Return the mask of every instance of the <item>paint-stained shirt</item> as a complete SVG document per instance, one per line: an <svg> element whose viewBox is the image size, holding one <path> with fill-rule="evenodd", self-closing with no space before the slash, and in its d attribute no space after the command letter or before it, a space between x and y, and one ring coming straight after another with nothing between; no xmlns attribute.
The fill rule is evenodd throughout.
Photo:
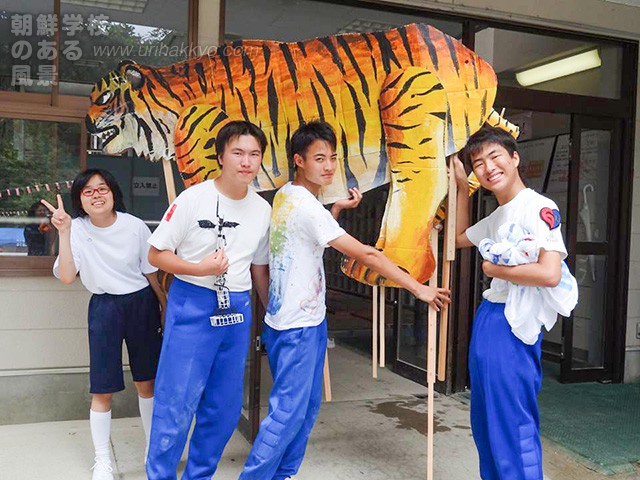
<svg viewBox="0 0 640 480"><path fill-rule="evenodd" d="M304 187L288 183L279 190L274 199L271 221L270 240L270 274L269 301L265 321L269 326L277 330L317 326L324 320L326 312L325 297L325 275L323 261L323 254L328 243L346 234L326 208Z"/></svg>

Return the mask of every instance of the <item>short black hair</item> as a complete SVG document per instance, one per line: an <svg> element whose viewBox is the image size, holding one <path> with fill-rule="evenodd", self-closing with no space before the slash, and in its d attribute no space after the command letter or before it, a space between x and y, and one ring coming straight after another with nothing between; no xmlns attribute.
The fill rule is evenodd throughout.
<svg viewBox="0 0 640 480"><path fill-rule="evenodd" d="M327 141L335 152L337 145L337 139L334 130L327 122L321 121L312 121L300 126L293 134L290 141L288 156L289 164L295 168L295 163L293 160L294 155L297 154L304 158L309 147L316 140Z"/></svg>
<svg viewBox="0 0 640 480"><path fill-rule="evenodd" d="M124 202L122 192L116 179L109 171L103 169L91 168L79 173L74 180L71 189L72 215L74 218L85 217L87 214L82 207L81 199L82 191L93 176L98 175L103 178L105 182L110 189L113 195L114 205L113 211L126 212L126 208Z"/></svg>
<svg viewBox="0 0 640 480"><path fill-rule="evenodd" d="M471 169L473 164L472 159L473 155L477 154L486 144L496 144L501 146L512 156L517 150L517 143L513 136L503 129L495 127L486 124L470 137L467 143L461 152L460 158L467 167Z"/></svg>
<svg viewBox="0 0 640 480"><path fill-rule="evenodd" d="M259 127L252 123L247 121L231 121L221 128L215 140L216 150L219 160L229 142L242 135L249 135L254 137L260 145L261 153L264 154L267 144L267 139L263 131Z"/></svg>

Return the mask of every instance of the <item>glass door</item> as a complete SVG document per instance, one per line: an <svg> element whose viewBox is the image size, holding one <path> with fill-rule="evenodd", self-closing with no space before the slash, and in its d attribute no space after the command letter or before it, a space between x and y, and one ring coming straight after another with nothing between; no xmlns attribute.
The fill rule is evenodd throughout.
<svg viewBox="0 0 640 480"><path fill-rule="evenodd" d="M614 291L625 286L617 285L617 276L614 271L616 263L616 235L620 212L616 194L619 190L621 156L619 120L575 115L572 119L570 150L567 172L569 181L567 231L568 263L578 282L579 290L579 302L571 317L562 320L562 343L561 382L590 381L612 381L613 335L615 319L621 314L614 302Z"/></svg>
<svg viewBox="0 0 640 480"><path fill-rule="evenodd" d="M403 289L394 290L396 308L394 322L395 333L394 370L404 376L426 386L428 330L428 304L419 300L409 292Z"/></svg>

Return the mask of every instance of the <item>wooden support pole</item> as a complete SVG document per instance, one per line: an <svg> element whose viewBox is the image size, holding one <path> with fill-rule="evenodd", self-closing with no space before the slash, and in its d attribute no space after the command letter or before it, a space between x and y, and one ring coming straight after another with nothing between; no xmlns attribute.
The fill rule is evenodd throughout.
<svg viewBox="0 0 640 480"><path fill-rule="evenodd" d="M379 366L383 368L385 367L386 359L385 357L386 353L386 343L385 326L386 306L385 287L383 286L379 288L380 292L380 311L379 309L380 317L380 324L379 331L380 339L379 362Z"/></svg>
<svg viewBox="0 0 640 480"><path fill-rule="evenodd" d="M325 359L323 375L324 393L326 403L332 401L332 394L330 376L329 362L328 349L325 352Z"/></svg>
<svg viewBox="0 0 640 480"><path fill-rule="evenodd" d="M163 159L162 164L164 177L167 196L168 204L169 206L174 201L177 195L176 190L171 162L170 160ZM165 306L166 304L166 298L168 295L168 286L170 283L171 275L159 270L157 274L165 297ZM164 328L165 311L162 315L162 327Z"/></svg>
<svg viewBox="0 0 640 480"><path fill-rule="evenodd" d="M437 322L437 311L430 307L428 308L427 373L428 399L427 410L427 480L433 480L433 451L434 429L434 388L436 377L436 344ZM438 266L438 231L433 229L431 233L431 246L436 263L433 274L429 282L430 286L437 288Z"/></svg>
<svg viewBox="0 0 640 480"><path fill-rule="evenodd" d="M451 273L452 265L455 260L456 218L456 203L457 187L452 164L450 170L448 189L447 210L447 215L445 221L445 229L443 263L443 271L442 276L443 288L451 288ZM445 304L441 312L440 320L437 377L439 381L444 381L446 377L446 365L448 334L449 304Z"/></svg>
<svg viewBox="0 0 640 480"><path fill-rule="evenodd" d="M378 309L378 292L379 288L373 285L372 290L373 316L372 319L372 374L373 378L377 379L378 377Z"/></svg>
<svg viewBox="0 0 640 480"><path fill-rule="evenodd" d="M176 191L171 162L170 160L163 159L162 162L164 176L166 189L167 193L168 203L171 204L175 200L176 196Z"/></svg>
<svg viewBox="0 0 640 480"><path fill-rule="evenodd" d="M446 364L448 333L448 325L449 305L445 304L441 311L438 342L437 379L442 382L446 379ZM443 288L450 288L450 282L451 262L445 260L443 264L443 272L442 276Z"/></svg>

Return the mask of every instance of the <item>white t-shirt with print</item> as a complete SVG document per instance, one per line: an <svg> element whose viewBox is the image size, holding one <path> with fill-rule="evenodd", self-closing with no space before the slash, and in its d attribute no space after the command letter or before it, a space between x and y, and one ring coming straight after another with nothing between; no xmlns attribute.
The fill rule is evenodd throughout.
<svg viewBox="0 0 640 480"><path fill-rule="evenodd" d="M208 255L216 251L218 246L223 247L229 261L225 285L232 291L240 292L250 290L252 286L250 271L250 264L263 265L268 264L268 237L271 208L268 203L250 188L245 198L238 200L231 199L218 192L212 179L193 186L181 193L169 207L160 224L148 240L151 245L160 250L166 250L174 252L182 259L192 263L198 263ZM213 290L216 279L215 275L205 276L175 275L178 279Z"/></svg>
<svg viewBox="0 0 640 480"><path fill-rule="evenodd" d="M330 242L345 234L343 230L327 209L304 187L288 183L279 190L274 199L271 223L270 242L270 271L269 302L264 321L271 327L278 330L317 326L323 322L326 313L325 296L325 275L323 261L323 252Z"/></svg>
<svg viewBox="0 0 640 480"><path fill-rule="evenodd" d="M560 215L557 205L550 199L526 187L511 200L505 204L500 206L488 216L466 230L466 235L473 244L478 246L483 239L488 238L499 242L498 229L504 224L515 224L524 228L536 238L538 247L547 251L555 251L561 253L561 259L566 259L567 251L562 237ZM495 303L505 303L508 295L508 291L489 288L483 292L483 298ZM499 279L493 279L491 285L499 281Z"/></svg>
<svg viewBox="0 0 640 480"><path fill-rule="evenodd" d="M154 273L158 269L149 264L147 240L152 233L142 220L128 213L117 212L116 221L109 227L98 227L92 224L88 216L72 219L70 239L73 260L77 271L84 286L92 293L121 295L136 292L150 285L144 274ZM53 273L59 279L59 256L54 263Z"/></svg>

